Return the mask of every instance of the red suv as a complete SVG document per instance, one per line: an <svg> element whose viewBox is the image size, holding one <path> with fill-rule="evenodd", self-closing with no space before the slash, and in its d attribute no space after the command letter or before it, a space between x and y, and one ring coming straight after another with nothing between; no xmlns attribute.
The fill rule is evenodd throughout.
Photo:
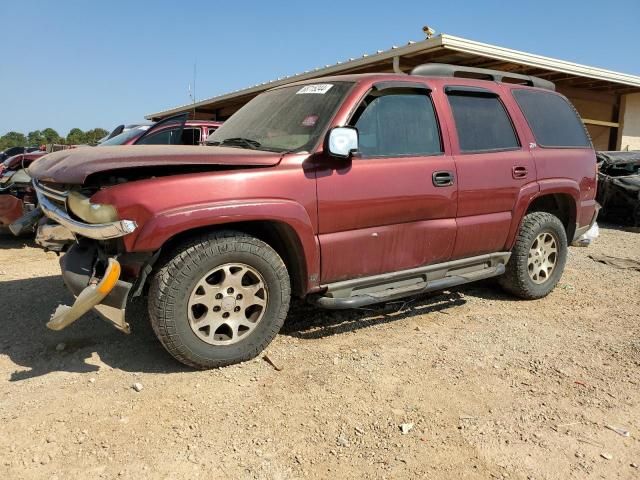
<svg viewBox="0 0 640 480"><path fill-rule="evenodd" d="M556 286L565 266L568 244L588 229L596 217L596 156L587 133L570 101L553 91L553 84L537 78L492 71L431 64L415 68L411 75L373 74L331 77L279 87L254 98L208 138L209 147L165 146L102 148L62 152L42 158L30 167L42 208L51 222L40 228L64 229L76 236L76 243L61 260L64 281L77 298L73 306L60 306L48 324L51 329L63 329L92 307L122 330L130 330L124 314L129 298L146 297L150 320L159 340L178 361L205 369L247 360L266 347L284 323L292 294L325 308L358 307L496 276L507 291L526 299L542 298ZM459 77L480 74L484 80Z"/></svg>

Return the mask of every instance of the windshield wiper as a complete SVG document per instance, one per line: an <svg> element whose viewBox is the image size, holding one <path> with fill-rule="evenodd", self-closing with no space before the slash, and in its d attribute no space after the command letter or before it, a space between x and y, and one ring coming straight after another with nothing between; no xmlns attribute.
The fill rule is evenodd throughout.
<svg viewBox="0 0 640 480"><path fill-rule="evenodd" d="M258 149L261 147L261 143L255 140L250 139L242 137L232 137L219 141L215 141L210 143L210 145L215 146L219 145L220 146L228 145L231 146L244 146L253 149Z"/></svg>

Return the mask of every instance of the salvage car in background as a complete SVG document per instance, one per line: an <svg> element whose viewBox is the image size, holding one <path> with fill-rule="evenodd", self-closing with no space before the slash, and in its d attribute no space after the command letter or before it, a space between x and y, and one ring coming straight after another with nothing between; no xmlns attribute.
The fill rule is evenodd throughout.
<svg viewBox="0 0 640 480"><path fill-rule="evenodd" d="M26 170L31 163L37 159L47 154L47 152L42 150L36 150L29 153L22 153L12 156L0 164L0 227L9 225L24 217L25 222L28 219L37 221L40 215L31 213L36 209L37 199L31 183L31 179Z"/></svg>
<svg viewBox="0 0 640 480"><path fill-rule="evenodd" d="M146 122L144 123L122 124L114 128L109 134L98 140L98 144L100 144L107 140L108 140L129 130L134 129L140 129L144 130L149 128L154 124L150 122Z"/></svg>
<svg viewBox="0 0 640 480"><path fill-rule="evenodd" d="M39 151L18 155L6 161L4 171L0 171L0 226L7 226L17 236L32 232L41 216L40 212L37 208L37 200L26 168L35 160L47 154L47 152ZM134 126L92 148L98 148L116 145L166 145L170 144L189 145L202 145L205 139L220 126L223 122L200 120L187 120L187 114L180 114L160 121L151 126L143 125ZM57 242L51 245L51 249L56 250L63 248L63 244Z"/></svg>
<svg viewBox="0 0 640 480"><path fill-rule="evenodd" d="M19 154L28 153L40 150L40 147L34 147L36 146L28 147L23 147L10 147L5 150L0 152L0 162L4 162L7 159L14 156Z"/></svg>
<svg viewBox="0 0 640 480"><path fill-rule="evenodd" d="M603 151L597 153L599 171L598 176L598 201L602 207L601 216L611 220L640 227L640 151Z"/></svg>
<svg viewBox="0 0 640 480"><path fill-rule="evenodd" d="M142 125L131 128L99 144L98 147L102 147L118 145L202 145L208 136L216 130L223 123L218 121L198 120L187 120L187 114L179 114L162 120L151 126Z"/></svg>

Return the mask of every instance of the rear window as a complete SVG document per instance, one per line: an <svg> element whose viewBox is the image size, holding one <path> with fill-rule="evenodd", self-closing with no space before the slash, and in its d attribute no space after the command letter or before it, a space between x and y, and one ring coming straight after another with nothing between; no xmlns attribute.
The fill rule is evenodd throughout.
<svg viewBox="0 0 640 480"><path fill-rule="evenodd" d="M455 91L448 94L448 98L452 109L456 125L461 152L476 152L502 150L516 149L520 146L509 117L499 98L492 95L475 94Z"/></svg>
<svg viewBox="0 0 640 480"><path fill-rule="evenodd" d="M550 93L531 90L517 89L512 91L515 99L525 116L538 144L544 147L591 147L591 143L585 128L573 106L562 96Z"/></svg>

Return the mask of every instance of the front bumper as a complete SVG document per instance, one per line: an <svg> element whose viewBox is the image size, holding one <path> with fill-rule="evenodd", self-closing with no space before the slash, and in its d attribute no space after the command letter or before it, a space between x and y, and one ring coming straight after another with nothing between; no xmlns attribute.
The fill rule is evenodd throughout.
<svg viewBox="0 0 640 480"><path fill-rule="evenodd" d="M97 276L95 271L98 255L95 246L83 247L74 244L60 260L63 279L69 290L77 297L73 306L59 305L47 325L50 329L60 330L68 326L93 308L103 318L125 333L130 333L130 328L125 319L125 309L129 293L133 284L120 279L121 267L119 262L113 257L107 258L107 265L104 272L101 276Z"/></svg>
<svg viewBox="0 0 640 480"><path fill-rule="evenodd" d="M66 201L66 192L60 192L51 190L34 180L33 184L37 195L39 204L42 211L45 215L69 230L84 237L99 240L107 240L121 237L133 232L137 227L136 222L131 220L121 220L114 222L99 224L90 224L79 221L69 216L67 212L58 207L50 198L62 202Z"/></svg>

